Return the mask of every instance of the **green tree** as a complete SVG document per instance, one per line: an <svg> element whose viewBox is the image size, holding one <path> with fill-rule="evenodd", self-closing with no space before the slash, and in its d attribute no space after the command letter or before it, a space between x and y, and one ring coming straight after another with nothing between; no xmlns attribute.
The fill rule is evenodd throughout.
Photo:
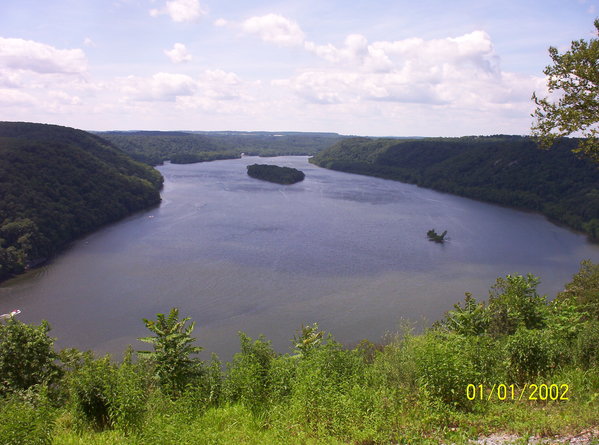
<svg viewBox="0 0 599 445"><path fill-rule="evenodd" d="M556 102L552 102L549 98L538 98L534 93L532 99L537 106L533 116L536 120L532 127L533 135L537 136L541 146L545 148L551 147L557 138L569 135L580 131L584 138L575 151L585 154L595 161L599 162L599 129L597 125L599 121L599 39L592 39L588 42L582 39L572 42L570 50L560 55L555 47L549 47L549 53L553 61L553 65L547 66L544 71L548 79L547 87L550 93L556 92L560 95ZM599 18L593 22L599 35Z"/></svg>
<svg viewBox="0 0 599 445"><path fill-rule="evenodd" d="M493 336L511 335L515 333L520 326L530 329L539 329L544 328L547 314L546 296L539 296L536 289L539 283L539 278L531 274L524 276L518 275L510 275L498 278L491 289L488 307L489 325L488 330Z"/></svg>
<svg viewBox="0 0 599 445"><path fill-rule="evenodd" d="M179 312L177 308L172 308L168 316L159 313L156 320L143 319L146 326L155 336L139 338L139 340L153 345L155 351L138 351L139 356L148 358L154 362L156 376L160 385L171 395L175 395L179 393L191 382L202 373L202 363L198 358L190 356L200 352L202 348L191 344L196 340L190 335L196 324L192 322L189 326L185 326L190 317L179 320Z"/></svg>
<svg viewBox="0 0 599 445"><path fill-rule="evenodd" d="M321 345L324 332L319 330L317 322L310 325L302 326L300 335L295 335L292 341L295 347L296 357L300 357L309 354L311 350Z"/></svg>
<svg viewBox="0 0 599 445"><path fill-rule="evenodd" d="M25 324L11 317L5 322L0 321L0 394L21 390L25 390L36 384L49 383L59 376L59 370L55 363L57 356L53 347L54 339L48 336L49 325L45 320L38 326Z"/></svg>
<svg viewBox="0 0 599 445"><path fill-rule="evenodd" d="M454 309L447 312L444 324L448 329L462 335L481 335L486 333L489 325L489 314L485 307L484 303L479 303L467 291L464 302L464 308L460 303L454 304Z"/></svg>
<svg viewBox="0 0 599 445"><path fill-rule="evenodd" d="M569 300L573 302L579 311L584 313L586 319L588 317L599 321L599 264L595 264L589 260L585 260L581 262L579 271L572 277L572 281L566 285L564 290L556 298L561 301L565 300Z"/></svg>

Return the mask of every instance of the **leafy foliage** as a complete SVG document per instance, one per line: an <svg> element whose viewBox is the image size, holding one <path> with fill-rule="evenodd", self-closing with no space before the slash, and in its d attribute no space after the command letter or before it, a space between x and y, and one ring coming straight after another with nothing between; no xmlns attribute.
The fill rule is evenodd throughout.
<svg viewBox="0 0 599 445"><path fill-rule="evenodd" d="M521 384L528 382L534 382L537 377L547 375L550 369L555 366L555 354L556 350L547 331L543 330L533 330L522 327L519 330L508 338L506 346L507 355L509 362L509 378L514 382Z"/></svg>
<svg viewBox="0 0 599 445"><path fill-rule="evenodd" d="M141 425L145 411L144 403L147 397L145 387L144 376L127 359L120 365L113 364L108 356L97 359L87 356L83 365L69 375L68 382L71 409L80 428L91 427L97 430L102 430L108 428L116 428L126 431L133 431Z"/></svg>
<svg viewBox="0 0 599 445"><path fill-rule="evenodd" d="M156 320L143 319L146 326L156 336L139 338L139 340L153 345L154 351L137 351L140 356L153 361L158 382L168 393L178 394L197 377L202 373L202 363L196 358L191 356L200 352L203 348L191 345L195 340L191 335L195 325L194 321L187 326L185 326L190 317L179 320L179 312L177 308L172 308L167 316L158 313Z"/></svg>
<svg viewBox="0 0 599 445"><path fill-rule="evenodd" d="M133 161L125 154L101 138L79 130L59 126L12 122L0 122L0 237L0 280L6 278L42 261L68 242L103 225L160 202L159 190L162 184L162 177L158 172L142 164Z"/></svg>
<svg viewBox="0 0 599 445"><path fill-rule="evenodd" d="M261 406L268 398L270 391L271 384L269 376L271 367L276 355L269 342L262 337L256 340L253 340L241 331L239 334L241 348L241 352L235 355L232 362L228 368L223 390L227 399L243 403L249 406Z"/></svg>
<svg viewBox="0 0 599 445"><path fill-rule="evenodd" d="M59 370L55 363L56 355L53 348L54 339L47 335L50 329L49 325L45 320L38 326L25 324L12 317L4 322L0 321L0 396L4 394L28 389L33 386L52 382L59 376Z"/></svg>
<svg viewBox="0 0 599 445"><path fill-rule="evenodd" d="M599 264L594 264L589 260L585 260L581 262L580 270L573 277L572 281L565 286L565 290L558 295L557 300L569 300L573 301L579 311L595 320L599 321Z"/></svg>
<svg viewBox="0 0 599 445"><path fill-rule="evenodd" d="M310 325L303 325L299 334L299 335L294 336L293 343L296 351L299 356L304 356L308 354L313 350L321 345L324 334L324 331L319 330L317 322Z"/></svg>
<svg viewBox="0 0 599 445"><path fill-rule="evenodd" d="M521 325L527 329L539 329L544 327L547 314L546 297L538 295L536 288L540 280L531 274L525 276L517 275L509 275L497 279L491 290L488 309L489 315L489 332L494 335L512 335Z"/></svg>
<svg viewBox="0 0 599 445"><path fill-rule="evenodd" d="M489 325L489 315L484 303L478 303L470 293L466 293L463 308L460 303L454 304L454 310L448 311L444 324L446 328L461 335L472 336L477 336L487 333Z"/></svg>
<svg viewBox="0 0 599 445"><path fill-rule="evenodd" d="M587 42L583 40L573 41L569 50L561 55L555 47L550 47L549 51L553 64L545 68L544 72L548 79L547 87L550 93L560 92L559 99L555 102L551 102L548 98L540 99L534 93L532 98L537 107L533 115L537 120L532 128L534 135L538 137L542 147L550 148L558 138L581 131L585 138L574 151L582 153L599 163L599 129L597 125L599 121L599 39L595 38ZM597 35L599 33L599 18L594 23Z"/></svg>
<svg viewBox="0 0 599 445"><path fill-rule="evenodd" d="M0 407L0 443L7 445L40 445L52 443L52 437L54 424L55 412L43 398L43 394L33 396L32 400L26 400L14 395L4 400Z"/></svg>

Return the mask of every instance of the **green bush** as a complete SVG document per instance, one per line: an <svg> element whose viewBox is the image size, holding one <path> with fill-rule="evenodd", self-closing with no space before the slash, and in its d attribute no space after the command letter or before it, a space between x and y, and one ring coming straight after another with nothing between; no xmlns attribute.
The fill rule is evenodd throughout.
<svg viewBox="0 0 599 445"><path fill-rule="evenodd" d="M485 354L493 354L493 349L480 349L476 347L477 343L468 338L455 334L431 330L420 336L410 338L402 351L406 356L404 360L413 362L412 372L417 383L415 390L419 392L422 396L438 400L449 406L464 409L471 409L474 403L466 398L466 389L469 384L476 384L484 383L488 378L483 372L486 358ZM482 357L477 357L477 352Z"/></svg>
<svg viewBox="0 0 599 445"><path fill-rule="evenodd" d="M109 428L117 428L125 431L134 430L140 426L145 412L145 404L147 396L146 383L143 373L139 372L134 365L126 361L119 366L111 363L109 356L98 359L88 359L82 367L68 376L71 409L79 427L90 426L97 430Z"/></svg>
<svg viewBox="0 0 599 445"><path fill-rule="evenodd" d="M4 445L26 445L30 444L34 445L49 444L52 442L52 434L54 423L54 413L47 402L34 395L32 400L23 400L14 395L6 399L0 401L0 443Z"/></svg>
<svg viewBox="0 0 599 445"><path fill-rule="evenodd" d="M599 321L590 321L584 324L577 339L575 350L576 361L578 364L586 369L599 369Z"/></svg>
<svg viewBox="0 0 599 445"><path fill-rule="evenodd" d="M329 337L325 344L312 349L308 355L299 359L294 378L288 414L293 417L294 421L306 426L309 430L322 433L329 433L343 436L355 420L360 417L359 409L355 404L358 400L353 398L355 388L365 385L365 364L362 356L359 352L344 350L341 345Z"/></svg>
<svg viewBox="0 0 599 445"><path fill-rule="evenodd" d="M0 321L0 395L29 388L34 385L53 382L59 375L59 370L55 363L57 356L53 348L54 339L47 335L50 329L49 325L45 320L38 326L25 324L11 317L4 322Z"/></svg>
<svg viewBox="0 0 599 445"><path fill-rule="evenodd" d="M295 357L287 355L282 355L272 360L269 372L268 379L270 386L270 391L269 398L272 403L286 403L291 395L295 380L297 367L299 362L298 357Z"/></svg>
<svg viewBox="0 0 599 445"><path fill-rule="evenodd" d="M480 335L486 333L489 326L489 314L483 303L478 303L470 293L466 293L463 307L458 303L454 305L454 310L448 311L445 319L442 324L448 329L459 334L466 335Z"/></svg>
<svg viewBox="0 0 599 445"><path fill-rule="evenodd" d="M139 357L152 361L157 381L165 391L173 396L180 394L186 386L197 382L203 371L202 362L197 358L191 356L200 352L203 348L191 345L195 340L191 335L196 323L185 326L190 317L179 320L179 313L177 308L172 308L168 316L159 313L156 320L143 319L146 326L155 336L139 338L139 340L153 345L154 351L138 351Z"/></svg>
<svg viewBox="0 0 599 445"><path fill-rule="evenodd" d="M538 377L545 376L554 368L556 363L555 359L558 352L559 346L552 339L549 332L542 330L532 330L524 328L520 328L516 333L508 338L505 345L508 364L508 376L514 383L525 383L533 381Z"/></svg>
<svg viewBox="0 0 599 445"><path fill-rule="evenodd" d="M519 327L523 326L529 329L539 329L545 326L547 312L546 297L538 295L536 288L540 280L531 274L527 274L525 278L520 275L508 275L504 278L500 276L491 289L488 308L489 324L489 331L493 336L509 335L514 334Z"/></svg>
<svg viewBox="0 0 599 445"><path fill-rule="evenodd" d="M586 316L599 321L599 264L593 264L589 259L581 262L579 271L573 276L572 281L565 286L565 290L556 297L562 299L567 298L572 299L580 310L585 312Z"/></svg>
<svg viewBox="0 0 599 445"><path fill-rule="evenodd" d="M259 408L268 400L271 388L270 371L272 363L276 355L269 342L263 336L254 341L244 333L240 331L241 352L234 355L232 363L228 367L226 377L222 387L226 400L232 402L241 402L250 407Z"/></svg>

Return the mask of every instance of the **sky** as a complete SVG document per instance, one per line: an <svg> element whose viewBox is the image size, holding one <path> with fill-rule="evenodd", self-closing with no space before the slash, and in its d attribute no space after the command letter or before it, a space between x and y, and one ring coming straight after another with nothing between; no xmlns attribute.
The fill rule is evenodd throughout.
<svg viewBox="0 0 599 445"><path fill-rule="evenodd" d="M546 96L544 68L551 63L549 45L565 52L573 40L595 38L593 20L599 16L599 0L280 0L0 0L0 120L51 123L89 130L174 130L311 131L370 136L452 136L502 134L530 134L533 91Z"/></svg>

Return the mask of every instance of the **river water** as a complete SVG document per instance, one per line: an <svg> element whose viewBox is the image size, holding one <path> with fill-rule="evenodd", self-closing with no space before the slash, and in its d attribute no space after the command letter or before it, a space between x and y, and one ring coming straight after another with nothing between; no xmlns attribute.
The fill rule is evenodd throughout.
<svg viewBox="0 0 599 445"><path fill-rule="evenodd" d="M552 298L576 272L583 258L599 262L599 246L588 243L584 236L553 225L539 215L500 207L392 181L326 170L309 164L306 157L248 158L158 167L165 178L162 204L80 239L48 265L0 285L0 312L21 308L20 319L27 322L49 321L58 347L70 346L119 356L130 343L135 349L145 346L135 339L148 333L141 320L176 307L196 322L195 335L207 354L215 351L226 361L239 349L238 330L255 337L263 333L280 352L288 352L294 334L302 324L316 322L345 344L353 344L364 338L379 342L387 332L395 332L404 318L424 324L440 319L467 292L484 299L498 275L532 273L541 277L540 291ZM247 177L246 166L255 162L297 167L306 173L305 181L287 187ZM448 231L449 240L441 245L427 241L427 230Z"/></svg>

